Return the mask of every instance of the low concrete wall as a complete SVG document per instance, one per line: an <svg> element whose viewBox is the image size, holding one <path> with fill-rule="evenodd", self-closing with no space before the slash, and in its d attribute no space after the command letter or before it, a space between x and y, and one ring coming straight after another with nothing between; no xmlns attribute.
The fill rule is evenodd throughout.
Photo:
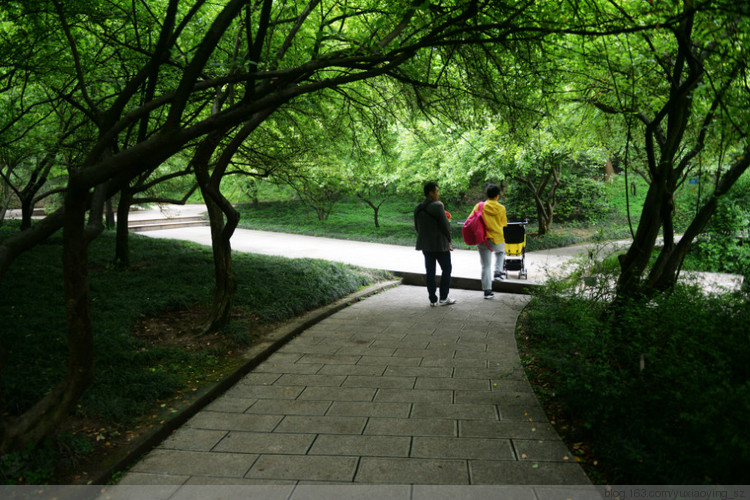
<svg viewBox="0 0 750 500"><path fill-rule="evenodd" d="M529 294L535 288L543 285L517 280L493 280L493 291L503 293ZM481 280L468 278L451 277L451 288L482 291ZM396 271L392 271L394 275L401 278L404 284L419 286L426 286L425 274ZM441 277L437 275L437 282L439 286Z"/></svg>

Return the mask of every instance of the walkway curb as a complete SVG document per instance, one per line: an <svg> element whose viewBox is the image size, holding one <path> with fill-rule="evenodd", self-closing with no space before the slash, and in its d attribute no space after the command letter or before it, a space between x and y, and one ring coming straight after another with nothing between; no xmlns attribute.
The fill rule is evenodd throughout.
<svg viewBox="0 0 750 500"><path fill-rule="evenodd" d="M535 289L539 289L543 286L537 283L505 280L493 280L493 291L501 293L524 294L531 294ZM482 291L481 280L471 278L455 277L451 277L451 288L458 289ZM417 273L397 271L390 271L394 275L402 278L404 284L418 286L426 286L425 274L421 273ZM436 280L439 285L440 282L440 276L436 276Z"/></svg>
<svg viewBox="0 0 750 500"><path fill-rule="evenodd" d="M249 348L245 355L249 360L224 379L198 392L197 398L186 407L174 414L159 427L140 438L124 455L117 458L103 470L88 478L87 484L103 485L108 483L115 474L123 471L136 462L139 458L152 449L218 397L229 389L286 343L310 327L352 304L378 293L400 285L402 281L392 280L376 284L342 298L328 305L301 315L269 334L262 342Z"/></svg>

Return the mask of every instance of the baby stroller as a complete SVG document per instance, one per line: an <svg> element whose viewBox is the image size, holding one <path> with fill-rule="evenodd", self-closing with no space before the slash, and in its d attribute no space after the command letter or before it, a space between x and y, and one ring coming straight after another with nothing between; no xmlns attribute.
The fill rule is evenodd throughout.
<svg viewBox="0 0 750 500"><path fill-rule="evenodd" d="M512 222L504 227L505 247L505 258L503 267L505 272L512 271L518 271L518 278L527 279L528 275L525 266L525 252L526 240L525 227L528 223L528 220L523 222Z"/></svg>

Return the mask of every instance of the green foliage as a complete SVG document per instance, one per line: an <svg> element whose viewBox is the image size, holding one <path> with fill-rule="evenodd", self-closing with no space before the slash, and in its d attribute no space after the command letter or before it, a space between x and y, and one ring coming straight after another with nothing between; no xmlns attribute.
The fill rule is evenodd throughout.
<svg viewBox="0 0 750 500"><path fill-rule="evenodd" d="M750 175L745 174L728 194L721 198L716 211L704 231L696 240L691 248L691 252L686 259L686 268L691 269L695 268L718 272L725 272L750 276L750 234L747 229L750 225Z"/></svg>
<svg viewBox="0 0 750 500"><path fill-rule="evenodd" d="M380 209L380 228L375 228L372 219L372 210L363 202L354 198L347 198L341 201L326 221L319 221L315 213L305 205L298 202L264 202L257 209L249 205L241 205L237 207L241 214L240 226L251 229L267 230L348 239L406 245L411 246L415 244L416 236L413 220L413 208L423 198L414 196L413 200L406 198L393 198L385 202ZM458 237L460 241L460 229L457 225ZM454 212L462 213L460 209ZM445 206L451 211L451 207ZM468 213L469 208L464 210Z"/></svg>
<svg viewBox="0 0 750 500"><path fill-rule="evenodd" d="M633 232L637 228L638 222L643 206L648 189L648 184L642 177L635 175L629 175L626 182L625 174L619 174L613 176L607 183L606 204L612 219L608 222L624 228L629 228L628 220L628 203L630 206L629 211L631 220L633 225ZM626 234L630 235L629 229Z"/></svg>
<svg viewBox="0 0 750 500"><path fill-rule="evenodd" d="M87 437L78 434L62 433L51 438L47 439L35 446L31 444L21 451L0 457L0 484L8 485L19 484L45 484L59 466L74 466L76 462L93 451L93 446Z"/></svg>
<svg viewBox="0 0 750 500"><path fill-rule="evenodd" d="M556 223L575 222L585 224L595 224L606 219L608 215L608 207L606 203L606 185L601 181L587 176L566 176L558 189L556 194L557 200L554 213ZM536 219L537 212L533 197L529 193L528 189L516 183L512 183L506 197L506 204L515 214L519 214L519 218L528 218L532 221Z"/></svg>
<svg viewBox="0 0 750 500"><path fill-rule="evenodd" d="M501 136L502 127L495 121L500 121L499 117L494 121L488 118L487 122L470 127L463 127L458 125L448 126L443 123L435 124L423 122L414 125L411 130L399 129L399 154L397 174L401 182L401 192L408 190L420 193L422 185L427 181L437 181L441 189L441 199L446 202L476 201L468 198L477 185L489 182L498 182L504 177L499 163L505 150L499 145L508 138Z"/></svg>
<svg viewBox="0 0 750 500"><path fill-rule="evenodd" d="M750 407L750 333L746 326L750 316L748 297L738 295L706 296L697 288L678 286L673 293L639 303L632 303L614 312L608 309L606 300L593 300L590 295L562 284L536 296L528 308L529 319L527 334L533 349L533 360L551 387L548 391L570 424L567 438L573 442L585 441L590 444L601 464L597 470L612 484L734 484L744 482L750 463L750 445L742 416Z"/></svg>

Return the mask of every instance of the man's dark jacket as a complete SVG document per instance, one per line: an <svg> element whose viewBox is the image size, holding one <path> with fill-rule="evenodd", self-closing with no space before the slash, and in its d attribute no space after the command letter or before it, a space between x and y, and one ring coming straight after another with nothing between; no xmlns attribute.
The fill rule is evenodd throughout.
<svg viewBox="0 0 750 500"><path fill-rule="evenodd" d="M444 206L442 202L432 200L428 198L423 202L416 206L414 212L414 219L415 227L418 233L416 245L417 250L432 252L445 252L450 251L450 245L452 241L450 223L445 212Z"/></svg>

